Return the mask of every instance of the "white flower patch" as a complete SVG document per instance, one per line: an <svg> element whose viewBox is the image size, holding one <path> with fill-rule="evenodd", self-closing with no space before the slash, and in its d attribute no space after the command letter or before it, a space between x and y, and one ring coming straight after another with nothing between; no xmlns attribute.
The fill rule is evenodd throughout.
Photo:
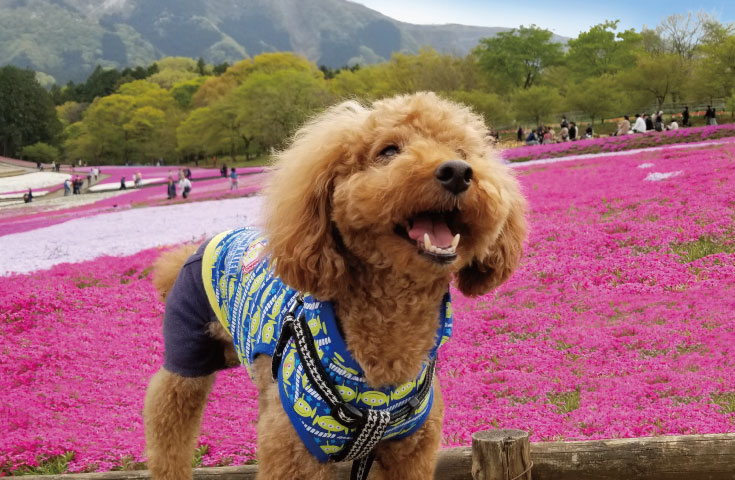
<svg viewBox="0 0 735 480"><path fill-rule="evenodd" d="M639 165L638 164L637 168L642 169L650 168L654 166L654 164L652 163L643 163Z"/></svg>
<svg viewBox="0 0 735 480"><path fill-rule="evenodd" d="M29 272L67 262L75 263L107 255L117 256L128 255L153 247L187 242L197 242L226 230L249 225L260 226L262 197L256 196L240 198L144 208L135 208L71 220L66 222L25 232L0 236L0 276L15 272Z"/></svg>
<svg viewBox="0 0 735 480"><path fill-rule="evenodd" d="M120 182L111 182L109 183L98 184L93 186L88 189L91 192L100 192L105 191L120 190ZM164 183L168 180L162 177L158 178L145 179L141 181L142 185L147 185L157 183ZM134 180L126 180L125 184L128 189L135 188Z"/></svg>
<svg viewBox="0 0 735 480"><path fill-rule="evenodd" d="M21 192L0 194L0 200L15 199L22 199L27 192L27 190ZM49 192L48 190L36 190L32 192L34 198L39 197L46 196ZM0 208L5 204L4 202L0 204Z"/></svg>
<svg viewBox="0 0 735 480"><path fill-rule="evenodd" d="M4 202L0 203L0 209L7 208L14 206L24 209L37 209L45 212L81 206L94 203L105 199L129 193L129 191L123 190L115 190L117 191L89 194L61 196L54 198L46 199L42 202L37 202L25 204L24 202ZM25 213L21 209L18 213ZM34 191L34 200L37 195Z"/></svg>
<svg viewBox="0 0 735 480"><path fill-rule="evenodd" d="M674 177L679 175L683 173L683 171L676 171L674 172L669 172L665 173L655 172L651 173L646 177L645 177L644 181L659 181Z"/></svg>
<svg viewBox="0 0 735 480"><path fill-rule="evenodd" d="M0 193L16 192L21 190L46 188L54 186L61 185L67 178L71 178L71 175L63 173L47 172L34 172L26 174L8 177L4 177L0 178Z"/></svg>

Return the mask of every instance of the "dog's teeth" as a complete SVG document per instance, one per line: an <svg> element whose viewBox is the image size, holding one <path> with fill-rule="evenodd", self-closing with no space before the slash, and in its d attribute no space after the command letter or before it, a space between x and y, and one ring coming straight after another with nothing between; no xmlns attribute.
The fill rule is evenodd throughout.
<svg viewBox="0 0 735 480"><path fill-rule="evenodd" d="M460 240L460 235L458 232L454 237L451 244L451 248L454 250L456 250Z"/></svg>
<svg viewBox="0 0 735 480"><path fill-rule="evenodd" d="M427 232L424 235L424 244L425 250L430 251L433 246Z"/></svg>

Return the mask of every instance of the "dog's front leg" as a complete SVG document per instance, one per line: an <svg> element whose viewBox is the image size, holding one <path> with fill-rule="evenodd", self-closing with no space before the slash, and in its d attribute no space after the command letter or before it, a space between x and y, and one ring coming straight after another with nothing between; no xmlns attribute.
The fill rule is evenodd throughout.
<svg viewBox="0 0 735 480"><path fill-rule="evenodd" d="M434 393L433 406L425 422L418 430L408 437L394 441L389 440L380 444L378 448L372 474L370 479L389 480L433 480L437 452L440 446L444 409L444 405L438 381L435 377L433 386Z"/></svg>
<svg viewBox="0 0 735 480"><path fill-rule="evenodd" d="M146 394L144 412L146 447L149 468L154 480L183 480L192 478L192 460L199 433L203 411L216 374L200 377L183 377L162 368L151 378Z"/></svg>
<svg viewBox="0 0 735 480"><path fill-rule="evenodd" d="M258 356L254 363L255 382L259 391L259 415L257 428L258 438L258 480L330 480L333 476L333 465L320 463L311 455L297 434L282 406L277 386L271 379L271 358L266 356Z"/></svg>

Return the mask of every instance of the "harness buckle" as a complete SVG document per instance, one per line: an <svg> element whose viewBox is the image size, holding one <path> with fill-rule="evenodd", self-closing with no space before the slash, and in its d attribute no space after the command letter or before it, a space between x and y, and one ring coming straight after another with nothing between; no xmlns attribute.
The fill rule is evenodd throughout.
<svg viewBox="0 0 735 480"><path fill-rule="evenodd" d="M363 411L353 405L346 402L341 402L334 408L335 412L335 418L345 425L347 427L351 427L363 423L365 419L365 415Z"/></svg>
<svg viewBox="0 0 735 480"><path fill-rule="evenodd" d="M407 405L410 406L410 411L408 415L407 414L407 418L409 418L415 414L417 410L420 405L420 400L419 402L418 396L414 396L408 401Z"/></svg>

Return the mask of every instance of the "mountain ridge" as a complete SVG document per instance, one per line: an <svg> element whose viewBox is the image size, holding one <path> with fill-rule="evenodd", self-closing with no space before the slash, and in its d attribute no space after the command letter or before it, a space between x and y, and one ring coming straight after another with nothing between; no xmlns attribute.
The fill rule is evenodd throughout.
<svg viewBox="0 0 735 480"><path fill-rule="evenodd" d="M443 53L466 55L483 37L490 37L511 28L470 26L457 24L419 25L398 21L360 4L346 0L103 0L0 0L0 64L10 64L43 72L59 83L84 80L98 64L106 68L145 65L167 56L203 57L208 63L234 62L246 57L273 51L293 51L318 64L334 68L356 63L369 64L387 60L395 52L415 53L425 45Z"/></svg>

